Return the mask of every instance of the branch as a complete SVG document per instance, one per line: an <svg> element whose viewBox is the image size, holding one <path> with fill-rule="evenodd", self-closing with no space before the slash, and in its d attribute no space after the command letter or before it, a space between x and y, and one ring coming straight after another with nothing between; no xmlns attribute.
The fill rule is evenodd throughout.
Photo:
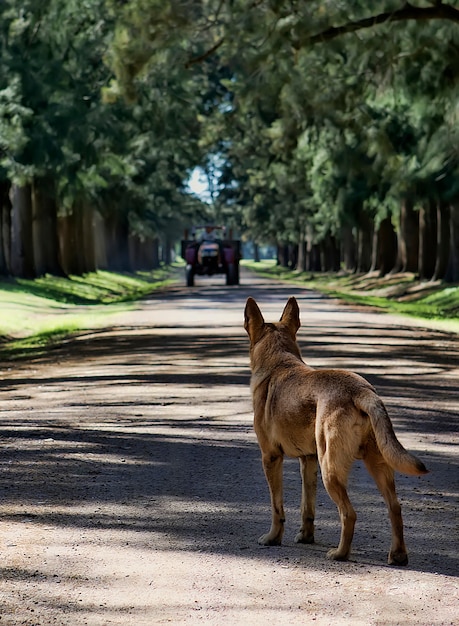
<svg viewBox="0 0 459 626"><path fill-rule="evenodd" d="M189 59L186 64L184 68L189 69L193 65L201 62L205 60L213 54L224 42L224 37L222 37L215 45L202 54L196 57Z"/></svg>
<svg viewBox="0 0 459 626"><path fill-rule="evenodd" d="M201 62L205 60L212 55L215 51L219 49L225 40L224 35L215 45L202 54L196 57L192 58L186 63L185 68L188 69L193 65ZM252 9L257 7L263 3L263 0L254 0L248 8ZM224 0L221 1L216 13L217 18L224 4Z"/></svg>
<svg viewBox="0 0 459 626"><path fill-rule="evenodd" d="M407 2L402 8L395 11L382 13L372 17L362 19L355 22L350 22L341 26L328 28L320 33L307 37L303 40L294 43L293 46L297 49L304 45L326 42L345 34L372 27L379 24L411 20L427 20L442 19L455 22L459 22L459 10L449 5L443 4L438 0L434 6L426 8L414 7Z"/></svg>
<svg viewBox="0 0 459 626"><path fill-rule="evenodd" d="M421 21L440 19L451 21L459 23L459 9L447 4L443 4L441 0L434 0L434 5L426 8L416 7L406 2L403 7L395 11L382 13L368 18L365 18L336 27L331 27L315 35L307 36L303 38L299 37L298 40L292 43L293 49L299 49L303 46L326 42L334 39L342 35L373 27L380 24L412 20ZM223 36L215 45L202 54L189 60L185 66L188 69L193 65L201 62L205 60L218 50L225 40ZM262 4L262 0L255 0L250 8L252 8Z"/></svg>

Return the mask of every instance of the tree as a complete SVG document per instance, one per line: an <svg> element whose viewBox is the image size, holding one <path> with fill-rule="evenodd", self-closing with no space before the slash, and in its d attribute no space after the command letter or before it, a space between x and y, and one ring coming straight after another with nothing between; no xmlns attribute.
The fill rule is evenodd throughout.
<svg viewBox="0 0 459 626"><path fill-rule="evenodd" d="M106 0L91 0L83 5L77 1L51 0L40 4L10 0L0 10L1 21L0 38L4 52L0 68L0 172L8 190L12 183L16 201L12 206L2 201L4 215L12 209L13 247L3 246L4 254L15 256L14 262L5 261L4 270L19 274L27 271L16 257L24 258L23 250L33 252L33 263L27 274L83 272L95 269L99 261L110 267L129 269L134 242L154 241L179 221L184 205L191 214L199 203L187 200L184 181L199 159L197 144L199 126L194 100L200 86L190 80L182 81L184 71L172 73L166 63L158 64L140 81L142 94L135 106L114 98L109 87L113 74L103 60L108 57L108 44L113 34L113 12L107 9ZM30 225L21 227L25 206L31 206ZM189 142L182 142L186 133ZM1 221L8 228L8 219ZM100 255L96 245L104 250Z"/></svg>
<svg viewBox="0 0 459 626"><path fill-rule="evenodd" d="M256 241L276 243L284 262L304 268L337 269L341 262L350 271L419 271L420 276L455 279L459 254L456 219L459 193L457 107L451 106L459 83L458 9L455 2L380 2L376 11L362 0L335 3L256 0L252 2L211 0L133 0L127 4L112 0L21 2L9 0L0 7L0 40L3 52L0 64L0 187L2 202L0 272L84 272L101 266L121 270L141 266L148 259L169 258L170 245L193 215L211 215L243 230ZM196 165L208 172L215 187L211 205L204 205L187 193L186 180ZM26 254L33 254L32 269L26 269ZM436 264L428 264L433 251Z"/></svg>

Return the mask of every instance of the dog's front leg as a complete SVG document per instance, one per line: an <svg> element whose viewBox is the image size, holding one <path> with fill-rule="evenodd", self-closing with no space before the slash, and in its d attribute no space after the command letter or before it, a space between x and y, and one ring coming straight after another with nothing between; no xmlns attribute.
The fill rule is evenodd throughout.
<svg viewBox="0 0 459 626"><path fill-rule="evenodd" d="M302 523L301 529L295 538L295 542L309 544L314 543L314 530L315 508L317 485L317 455L307 455L299 458L302 481L301 515Z"/></svg>
<svg viewBox="0 0 459 626"><path fill-rule="evenodd" d="M270 491L272 512L272 520L271 527L268 533L263 535L258 539L258 543L262 545L281 545L284 529L285 518L283 504L283 455L279 453L274 454L270 452L268 453L262 453L262 461L263 467Z"/></svg>

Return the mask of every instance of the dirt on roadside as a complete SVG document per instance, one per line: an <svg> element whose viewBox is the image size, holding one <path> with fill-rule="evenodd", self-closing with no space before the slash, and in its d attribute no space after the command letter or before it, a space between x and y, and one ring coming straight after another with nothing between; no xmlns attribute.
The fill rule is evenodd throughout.
<svg viewBox="0 0 459 626"><path fill-rule="evenodd" d="M1 363L0 445L1 538L0 625L44 626L190 624L451 625L459 623L458 494L458 400L459 363L457 335L413 325L409 320L350 308L313 292L244 274L241 287L224 287L218 279L203 279L191 290L178 285L144 300L133 311L109 318L110 327L90 330L28 362ZM315 545L296 545L293 540L299 525L300 478L296 460L286 460L284 473L287 522L284 545L273 548L257 546L257 537L268 529L270 520L269 496L253 431L249 385L248 340L241 324L246 296L256 297L268 321L278 319L288 297L294 294L300 303L302 325L299 340L304 359L313 367L344 367L368 377L385 401L400 441L424 461L431 473L422 477L397 476L397 489L402 506L410 564L398 569L385 564L391 536L386 507L363 466L357 462L350 477L349 492L358 516L351 560L345 563L327 561L326 554L339 538L339 517L319 479Z"/></svg>

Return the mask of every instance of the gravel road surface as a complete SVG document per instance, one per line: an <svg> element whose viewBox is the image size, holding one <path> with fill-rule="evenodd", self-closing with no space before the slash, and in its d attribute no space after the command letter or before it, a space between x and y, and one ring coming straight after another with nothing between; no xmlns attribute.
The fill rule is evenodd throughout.
<svg viewBox="0 0 459 626"><path fill-rule="evenodd" d="M459 623L458 493L458 406L459 360L457 335L426 328L409 320L346 306L305 289L244 274L240 287L225 287L221 277L200 279L192 290L179 284L143 300L131 312L108 318L109 327L85 332L39 358L21 363L0 363L0 473L1 552L0 625L58 626L148 626L153 624L278 625L307 624L330 625L450 625ZM423 460L431 472L423 477L397 476L397 489L402 505L410 564L400 569L385 564L391 536L385 505L361 463L355 463L348 488L358 516L351 561L344 563L327 561L325 552L339 541L339 514L319 481L315 545L296 545L293 540L299 525L300 481L297 460L285 462L286 531L283 547L258 547L256 538L270 527L269 496L252 427L247 338L242 325L245 300L250 294L258 301L268 322L278 319L290 294L299 300L302 323L298 336L304 359L315 367L346 367L368 378L386 402L400 441Z"/></svg>

